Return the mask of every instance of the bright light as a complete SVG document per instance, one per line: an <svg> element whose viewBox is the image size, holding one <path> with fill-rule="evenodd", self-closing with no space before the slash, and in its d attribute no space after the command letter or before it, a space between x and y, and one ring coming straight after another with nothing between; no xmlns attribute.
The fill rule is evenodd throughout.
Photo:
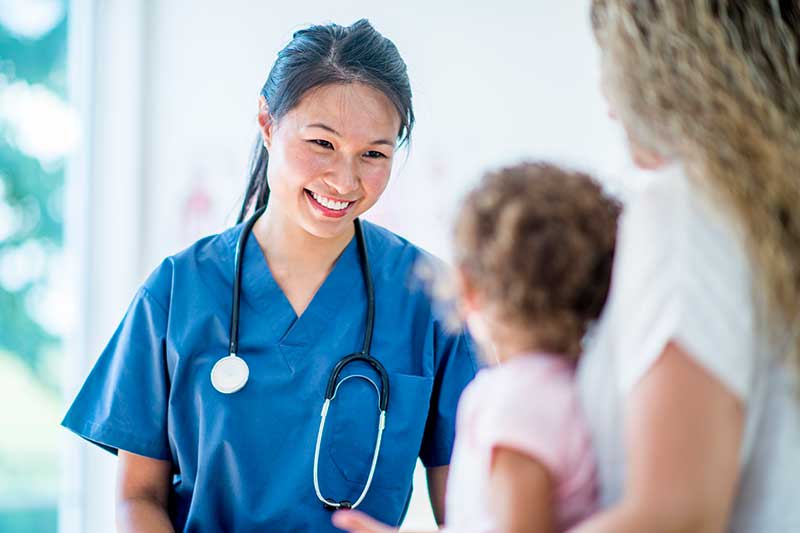
<svg viewBox="0 0 800 533"><path fill-rule="evenodd" d="M62 251L55 253L51 251L43 275L43 283L33 289L29 295L26 305L37 322L46 330L55 336L64 337L76 326L75 317L75 303L77 299L74 293L74 289L69 282L71 273Z"/></svg>
<svg viewBox="0 0 800 533"><path fill-rule="evenodd" d="M0 197L0 241L6 240L18 230L19 226L19 221L13 209Z"/></svg>
<svg viewBox="0 0 800 533"><path fill-rule="evenodd" d="M56 26L64 15L64 6L61 0L0 0L0 23L13 33L23 38L36 39L46 34Z"/></svg>
<svg viewBox="0 0 800 533"><path fill-rule="evenodd" d="M12 292L19 290L28 284L38 280L44 275L46 268L47 255L42 245L34 240L28 240L19 246L6 248L0 256L0 283L7 291Z"/></svg>
<svg viewBox="0 0 800 533"><path fill-rule="evenodd" d="M10 141L29 156L37 158L45 165L59 161L75 149L79 138L79 123L76 111L51 91L40 85L32 85L19 81L4 86L0 78L0 118L10 126Z"/></svg>

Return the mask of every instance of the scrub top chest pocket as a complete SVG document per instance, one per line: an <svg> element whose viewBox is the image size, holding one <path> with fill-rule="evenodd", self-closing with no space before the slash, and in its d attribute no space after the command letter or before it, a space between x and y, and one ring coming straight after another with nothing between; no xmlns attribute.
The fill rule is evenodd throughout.
<svg viewBox="0 0 800 533"><path fill-rule="evenodd" d="M391 399L388 406L385 429L372 485L380 488L395 489L409 486L424 433L433 385L433 378L389 372ZM361 487L368 478L376 435L379 413L376 389L365 379L348 379L340 388L328 412L330 432L328 443L328 453L343 479ZM362 373L352 371L350 375Z"/></svg>
<svg viewBox="0 0 800 533"><path fill-rule="evenodd" d="M170 517L176 531L226 530L279 531L334 531L328 510L315 493L313 469L320 414L331 369L349 353L362 353L369 320L369 291L359 265L360 253L355 240L347 247L304 314L297 318L275 282L254 237L243 252L241 339L238 351L230 349L231 293L237 244L244 229L243 225L207 238L165 261L146 280L63 421L64 426L111 451L122 450L173 462L179 475L170 490ZM428 468L448 464L451 454L458 396L475 374L476 362L468 336L445 332L432 314L428 296L409 282L416 262L427 255L389 231L365 221L365 240L375 258L375 341L369 353L385 367L390 390L384 430L372 482L360 508L380 520L399 525L407 505L414 468L419 456ZM379 413L378 396L371 382L350 378L330 405L319 460L319 485L326 499L355 503L366 486L376 440ZM215 388L210 375L215 363L233 351L249 366L249 380L239 391L227 395ZM364 305L341 305L346 298ZM380 386L377 372L367 375ZM351 371L365 373L356 364Z"/></svg>

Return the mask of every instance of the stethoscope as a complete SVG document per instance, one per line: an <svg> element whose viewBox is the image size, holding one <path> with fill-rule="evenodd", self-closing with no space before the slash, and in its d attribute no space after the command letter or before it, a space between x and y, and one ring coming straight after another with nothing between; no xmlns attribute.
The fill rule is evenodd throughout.
<svg viewBox="0 0 800 533"><path fill-rule="evenodd" d="M376 467L386 420L389 397L389 381L387 372L381 363L370 355L370 351L374 327L375 304L374 291L365 240L359 219L354 219L356 240L361 262L361 268L367 294L367 310L366 325L362 350L344 357L334 367L327 384L316 442L313 469L314 486L317 497L328 509L355 508L363 501L371 485ZM374 387L378 400L379 415L378 428L370 469L366 483L358 499L353 503L324 498L319 487L318 472L319 455L326 420L329 408L341 385L351 379L364 379ZM229 354L216 362L211 372L211 381L214 388L222 394L232 394L242 389L247 383L249 376L249 366L238 354L238 336L240 293L244 252L247 241L255 223L265 210L265 206L255 212L245 225L237 243L235 257L232 310L229 334ZM347 365L358 361L366 363L376 371L380 378L381 384L380 388L373 380L363 374L351 374L339 380L340 374Z"/></svg>

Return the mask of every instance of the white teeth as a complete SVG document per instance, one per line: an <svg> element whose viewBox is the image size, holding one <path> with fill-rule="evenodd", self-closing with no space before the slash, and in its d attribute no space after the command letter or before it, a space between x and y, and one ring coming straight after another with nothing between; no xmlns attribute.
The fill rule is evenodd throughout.
<svg viewBox="0 0 800 533"><path fill-rule="evenodd" d="M329 199L318 194L312 191L311 193L314 199L319 203L327 208L334 210L342 210L348 207L351 202L341 202Z"/></svg>

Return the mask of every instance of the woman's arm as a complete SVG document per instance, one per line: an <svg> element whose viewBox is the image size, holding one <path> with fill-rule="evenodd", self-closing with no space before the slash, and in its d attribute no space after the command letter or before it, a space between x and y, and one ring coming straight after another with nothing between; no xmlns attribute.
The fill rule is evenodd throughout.
<svg viewBox="0 0 800 533"><path fill-rule="evenodd" d="M447 479L449 471L449 465L427 468L426 473L428 488L430 502L436 523L441 527L445 522L445 499Z"/></svg>
<svg viewBox="0 0 800 533"><path fill-rule="evenodd" d="M527 532L546 533L554 530L554 486L548 470L539 462L529 456L508 448L498 447L493 450L490 480L490 503L497 521L497 531L505 533L517 533Z"/></svg>
<svg viewBox="0 0 800 533"><path fill-rule="evenodd" d="M627 474L624 495L619 504L589 520L577 529L574 533L681 532L703 533L722 532L726 528L738 479L740 450L744 423L744 409L740 400L702 367L676 343L671 341L650 370L633 389L627 399L626 425Z"/></svg>
<svg viewBox="0 0 800 533"><path fill-rule="evenodd" d="M142 456L119 450L117 494L117 530L123 532L170 533L174 531L168 515L167 507L172 466L170 462Z"/></svg>

